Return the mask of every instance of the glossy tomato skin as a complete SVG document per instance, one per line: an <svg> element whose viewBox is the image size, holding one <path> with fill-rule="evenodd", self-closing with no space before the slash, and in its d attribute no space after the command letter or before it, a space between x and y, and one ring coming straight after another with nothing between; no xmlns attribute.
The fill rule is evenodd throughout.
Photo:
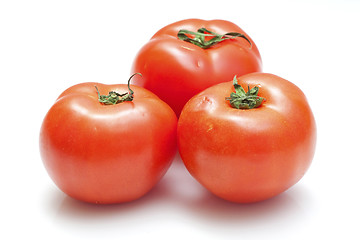
<svg viewBox="0 0 360 240"><path fill-rule="evenodd" d="M106 85L98 83L83 83L71 87L61 94L44 119L40 134L40 151L43 162L50 176L58 187L67 194L76 199L92 203L106 204L126 202L137 199L149 192L165 173L169 167L176 151L176 135L177 117L169 106L148 90L133 85L134 97L133 102L124 102L113 105L99 104L95 84L102 95L107 95L109 91L124 93L128 92L127 85Z"/></svg>
<svg viewBox="0 0 360 240"><path fill-rule="evenodd" d="M209 88L195 96L186 104L179 119L178 128L178 141L179 151L185 165L193 177L214 194L229 201L243 203L255 202L267 199L282 193L301 179L311 164L314 154L316 142L316 126L313 114L305 96L300 89L288 81L274 75L262 73L255 73L239 77L238 82L245 90L248 86L259 86L259 96L267 99L260 107L253 109L234 109L225 98L235 91L232 82L222 83Z"/></svg>
<svg viewBox="0 0 360 240"><path fill-rule="evenodd" d="M170 105L178 116L186 102L193 96L206 88L218 83L227 81L235 75L239 76L248 73L261 71L262 67L261 58L257 47L251 38L239 27L231 22L223 20L213 20L209 21L198 19L187 19L167 25L156 33L147 44L142 47L138 53L133 63L132 72L141 72L144 77L135 77L133 83L136 85L141 86L153 92ZM194 32L203 27L220 34L224 34L230 32L238 32L243 34L251 41L252 45L242 38L237 38L221 42L207 49L203 49L193 44L181 40L177 38L178 31L182 29L186 29Z"/></svg>

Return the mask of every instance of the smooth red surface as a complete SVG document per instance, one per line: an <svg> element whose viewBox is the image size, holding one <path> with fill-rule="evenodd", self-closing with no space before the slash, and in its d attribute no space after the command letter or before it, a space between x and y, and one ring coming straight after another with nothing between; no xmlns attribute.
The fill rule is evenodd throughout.
<svg viewBox="0 0 360 240"><path fill-rule="evenodd" d="M248 73L261 71L262 64L259 52L255 44L247 34L239 27L232 22L221 20L213 20L209 21L198 19L187 19L168 25L161 29L152 37L150 41L141 48L134 61L131 73L140 72L144 77L136 76L132 83L150 90L170 105L178 116L186 102L193 96L206 88L218 83L227 81L235 75L240 76ZM227 40L207 49L203 49L193 44L181 40L176 37L179 30L184 29L196 32L200 28L204 27L219 34L224 34L230 32L238 32L243 34L251 41L252 47L244 38L238 38Z"/></svg>
<svg viewBox="0 0 360 240"><path fill-rule="evenodd" d="M149 191L160 179L170 166L176 150L176 132L177 118L171 108L152 93L145 89L133 85L134 97L133 102L125 102L114 105L104 105L98 102L95 84L102 95L106 95L112 90L122 94L128 92L127 85L106 85L98 83L83 83L74 86L63 92L47 114L42 124L40 138L40 149L43 162L50 176L58 187L69 196L87 202L104 204L130 201L139 198Z"/></svg>
<svg viewBox="0 0 360 240"><path fill-rule="evenodd" d="M258 108L246 110L232 108L225 97L229 97L234 88L231 81L213 86L193 97L185 106L179 119L178 128L178 141L180 154L187 168L193 177L214 194L229 201L245 203L264 200L272 197L286 190L300 180L310 166L315 151L316 139L316 126L312 112L305 96L301 90L290 82L274 75L261 73L253 73L238 78L239 83L246 90L248 83L251 87L260 86L259 95L267 100Z"/></svg>

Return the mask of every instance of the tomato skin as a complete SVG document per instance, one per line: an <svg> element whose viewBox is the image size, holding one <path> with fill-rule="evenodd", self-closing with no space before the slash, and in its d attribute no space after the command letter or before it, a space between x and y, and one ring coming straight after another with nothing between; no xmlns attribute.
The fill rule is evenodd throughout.
<svg viewBox="0 0 360 240"><path fill-rule="evenodd" d="M245 203L261 201L277 195L288 189L301 179L311 164L314 155L316 142L316 126L314 117L304 94L298 87L286 80L271 74L259 73L253 73L238 78L238 82L244 88L256 86L260 87L259 96L266 99L260 107L252 109L237 109L231 107L229 101L224 100L235 90L231 82L222 83L209 88L193 97L184 107L178 122L178 143L179 151L185 165L193 177L199 181L202 185L217 196L232 202Z"/></svg>
<svg viewBox="0 0 360 240"><path fill-rule="evenodd" d="M106 105L99 103L95 85L97 86L101 94L106 94L110 91L121 93L128 92L127 85L108 85L97 83L83 83L71 87L62 93L45 117L40 132L40 151L43 162L50 176L58 187L64 192L73 198L87 202L103 204L118 203L135 200L148 192L158 182L168 169L176 152L176 135L177 117L169 106L148 90L134 86L130 87L135 93L133 102L124 102L113 105Z"/></svg>
<svg viewBox="0 0 360 240"><path fill-rule="evenodd" d="M206 88L218 83L227 81L235 75L239 76L248 73L261 71L262 65L260 54L255 44L247 34L239 27L231 22L223 20L213 20L209 21L198 19L188 19L170 24L161 29L153 36L149 42L140 49L134 61L132 68L132 72L141 72L143 77L135 77L132 83L150 90L170 105L178 116L186 102L193 96ZM207 49L203 49L193 44L181 40L177 38L178 31L182 29L186 29L194 32L203 27L220 34L224 34L230 32L238 32L243 34L251 41L252 45L242 38L238 38L227 40Z"/></svg>

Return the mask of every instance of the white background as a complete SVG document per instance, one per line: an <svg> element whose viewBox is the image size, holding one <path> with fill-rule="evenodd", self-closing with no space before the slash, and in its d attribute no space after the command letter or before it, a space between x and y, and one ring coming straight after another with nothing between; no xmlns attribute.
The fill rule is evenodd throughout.
<svg viewBox="0 0 360 240"><path fill-rule="evenodd" d="M321 1L317 0L301 1L224 1L169 1L73 1L22 1L0 1L0 122L1 157L0 174L0 239L143 239L153 237L160 239L286 239L329 239L360 239L360 202L359 191L360 175L359 136L360 38L360 3L355 0ZM73 200L58 190L46 173L39 155L38 144L39 129L43 118L60 93L72 85L87 81L96 81L106 83L125 83L130 74L130 68L136 52L160 28L170 23L187 18L224 19L236 23L252 37L262 54L264 72L270 72L292 81L305 92L315 115L318 128L318 142L313 164L303 179L290 190L270 200L256 204L242 205L225 202L208 193L189 175L178 157L166 175L152 191L140 200L125 204L106 206L90 205Z"/></svg>

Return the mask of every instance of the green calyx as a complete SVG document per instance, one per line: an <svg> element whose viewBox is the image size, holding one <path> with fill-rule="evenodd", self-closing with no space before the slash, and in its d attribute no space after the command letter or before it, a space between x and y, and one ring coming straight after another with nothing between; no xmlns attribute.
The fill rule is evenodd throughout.
<svg viewBox="0 0 360 240"><path fill-rule="evenodd" d="M260 87L254 86L251 90L248 84L248 92L245 92L245 91L242 86L238 84L236 76L235 76L233 80L233 86L234 84L235 92L230 93L230 97L227 97L224 99L230 101L230 105L234 108L239 109L251 109L259 107L262 103L264 99L264 98L258 96L259 88Z"/></svg>
<svg viewBox="0 0 360 240"><path fill-rule="evenodd" d="M205 28L201 28L194 32L186 30L183 29L179 31L177 37L181 40L191 43L204 49L210 48L212 46L216 44L225 40L232 39L238 37L244 38L250 45L250 47L252 46L251 41L243 34L235 32L230 32L222 35L211 31ZM206 37L213 37L208 40L205 40ZM187 35L193 35L193 38L192 38Z"/></svg>
<svg viewBox="0 0 360 240"><path fill-rule="evenodd" d="M132 101L134 98L134 93L132 89L130 87L130 80L137 74L141 76L143 76L139 73L135 73L129 78L128 82L128 86L129 92L127 93L120 94L114 91L111 91L107 94L109 95L100 95L100 93L97 87L95 86L96 89L98 94L98 101L106 105L113 105L124 102L125 101Z"/></svg>

